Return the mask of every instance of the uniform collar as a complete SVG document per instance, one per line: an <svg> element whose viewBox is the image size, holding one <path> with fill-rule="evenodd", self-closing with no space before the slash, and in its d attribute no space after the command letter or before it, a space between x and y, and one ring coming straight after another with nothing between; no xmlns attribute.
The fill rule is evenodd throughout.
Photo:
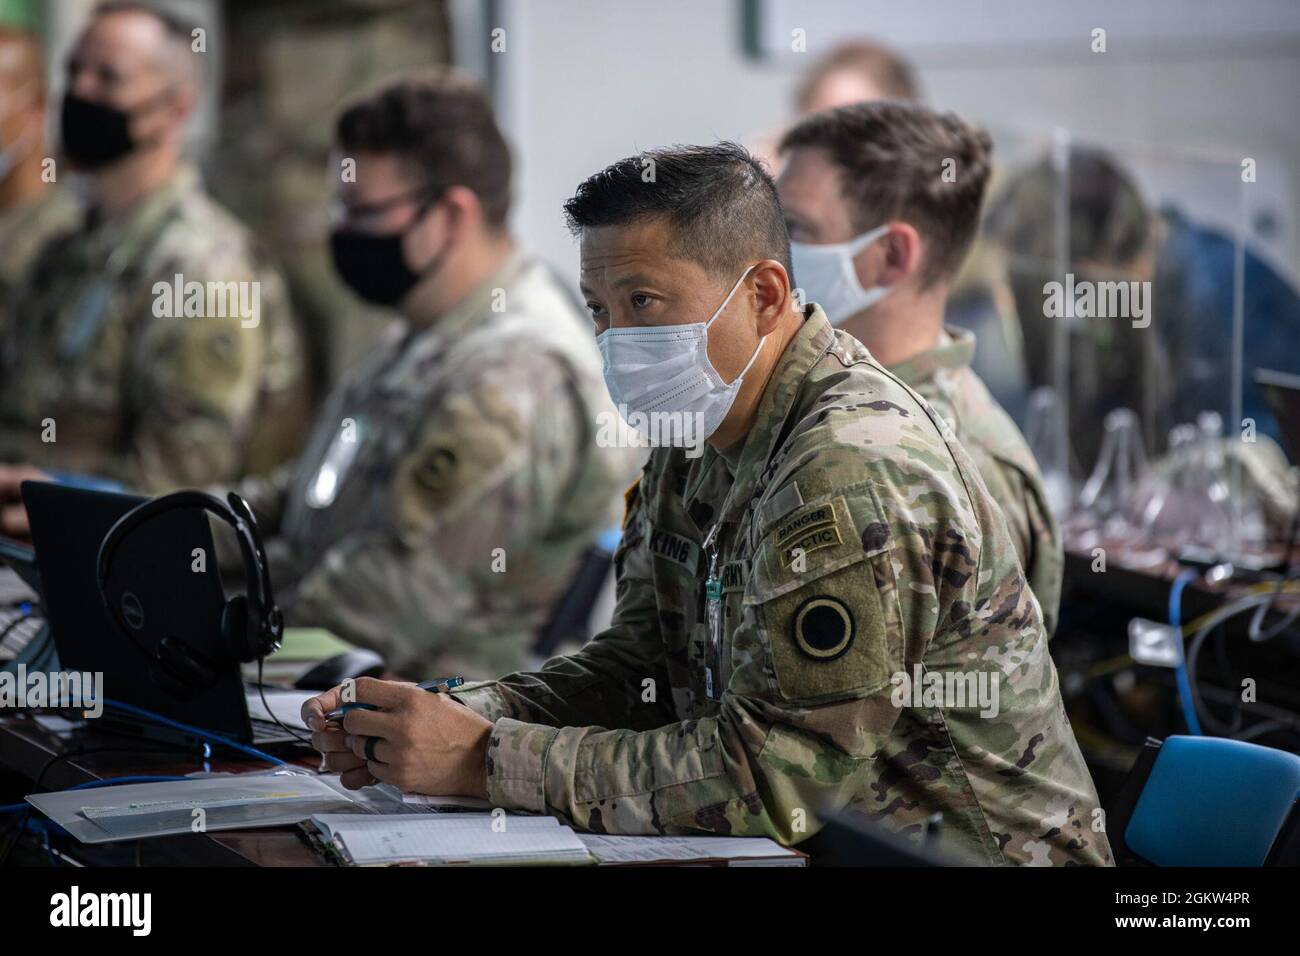
<svg viewBox="0 0 1300 956"><path fill-rule="evenodd" d="M739 451L730 449L725 457L706 444L704 453L689 478L684 497L688 503L697 493L705 478L717 468L726 467L732 474L734 487L727 497L730 503L745 501L771 457L786 421L808 374L820 360L834 340L834 330L820 306L811 303L805 310L805 320L780 357L761 397L754 422Z"/></svg>
<svg viewBox="0 0 1300 956"><path fill-rule="evenodd" d="M890 367L889 371L913 389L930 379L941 370L954 370L968 367L972 362L975 352L975 335L970 330L946 326L941 332L939 342L933 347L903 362Z"/></svg>
<svg viewBox="0 0 1300 956"><path fill-rule="evenodd" d="M95 208L88 209L86 217L86 231L93 236L93 241L107 248L115 247L120 243L142 240L154 233L187 195L202 188L197 169L183 162L162 185L118 216L107 220L102 219Z"/></svg>
<svg viewBox="0 0 1300 956"><path fill-rule="evenodd" d="M528 264L519 249L512 249L498 267L477 285L450 310L429 326L430 332L435 330L439 338L454 339L467 332L471 326L482 320L483 316L493 314L491 308L493 295L497 289L506 289L513 285Z"/></svg>
<svg viewBox="0 0 1300 956"><path fill-rule="evenodd" d="M455 341L470 331L487 316L493 316L492 301L497 289L510 289L530 264L518 250L512 250L500 266L470 291L458 304L429 326L413 329L408 325L403 335L394 342L388 366L382 374L383 380L396 388L404 387L403 383L408 380L409 369L431 362L446 351L447 343Z"/></svg>

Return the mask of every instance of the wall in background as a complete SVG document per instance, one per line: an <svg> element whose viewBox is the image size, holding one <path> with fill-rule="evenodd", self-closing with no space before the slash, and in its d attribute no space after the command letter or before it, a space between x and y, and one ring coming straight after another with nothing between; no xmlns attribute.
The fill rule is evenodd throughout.
<svg viewBox="0 0 1300 956"><path fill-rule="evenodd" d="M500 0L486 6L485 23L504 29L505 52L493 54L501 119L519 155L516 224L521 237L576 285L577 249L564 227L559 206L582 178L616 158L661 144L731 138L751 142L780 125L789 116L795 82L804 66L843 38L868 34L892 43L917 64L929 103L998 129L1065 127L1087 139L1125 144L1140 152L1212 154L1232 163L1242 155L1258 160L1257 221L1272 258L1300 268L1294 225L1300 217L1300 135L1295 96L1300 87L1300 5L1288 0L1252 0L1207 6L1205 0L1145 0L1140 4L1107 0L1084 16L1072 0L979 0L974 25L953 17L951 0L900 4L877 0L743 3L739 0L661 0L653 5L589 0ZM745 50L746 15L769 50L804 18L808 52L755 57ZM1235 182L1225 211L1206 186L1205 216L1229 216L1240 184ZM1091 24L1107 29L1107 53L1091 53ZM1233 16L1217 25L1211 14L1227 6ZM1152 190L1160 185L1146 173L1142 183Z"/></svg>

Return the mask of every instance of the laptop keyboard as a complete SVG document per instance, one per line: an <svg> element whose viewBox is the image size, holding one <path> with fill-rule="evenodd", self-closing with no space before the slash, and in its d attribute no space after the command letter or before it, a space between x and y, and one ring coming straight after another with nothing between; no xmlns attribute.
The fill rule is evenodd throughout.
<svg viewBox="0 0 1300 956"><path fill-rule="evenodd" d="M15 660L45 628L45 621L39 613L24 613L19 608L11 606L0 606L0 634L4 635L0 643L0 663Z"/></svg>

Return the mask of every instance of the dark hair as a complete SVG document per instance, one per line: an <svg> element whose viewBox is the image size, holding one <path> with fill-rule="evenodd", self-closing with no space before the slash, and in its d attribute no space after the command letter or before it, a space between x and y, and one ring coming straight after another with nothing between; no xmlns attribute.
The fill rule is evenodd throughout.
<svg viewBox="0 0 1300 956"><path fill-rule="evenodd" d="M851 205L853 225L861 232L893 219L913 224L925 240L927 252L921 279L924 287L956 274L977 233L981 207L990 172L991 140L986 132L968 125L952 113L940 114L918 105L879 100L822 112L805 118L785 135L780 145L781 151L804 147L823 149L840 169L840 188Z"/></svg>
<svg viewBox="0 0 1300 956"><path fill-rule="evenodd" d="M1072 146L1068 151L1067 187L1062 185L1062 174L1049 156L1015 177L990 208L986 228L1012 252L1049 262L1053 261L1056 248L1057 196L1068 187L1070 260L1089 259L1119 264L1129 264L1147 245L1151 215L1132 177L1107 153L1093 147Z"/></svg>
<svg viewBox="0 0 1300 956"><path fill-rule="evenodd" d="M668 221L672 234L670 254L697 262L718 276L734 279L744 265L755 259L775 259L791 274L788 234L772 179L757 159L737 143L723 142L709 146L676 146L657 149L622 159L585 180L563 207L570 230L577 236L584 228L626 224L659 217Z"/></svg>
<svg viewBox="0 0 1300 956"><path fill-rule="evenodd" d="M477 195L487 227L495 232L504 229L510 206L511 156L485 92L471 79L449 68L416 71L388 84L346 106L336 122L336 141L346 152L365 151L398 154L425 180L439 186L464 186Z"/></svg>
<svg viewBox="0 0 1300 956"><path fill-rule="evenodd" d="M814 64L804 78L799 88L797 104L801 110L806 110L816 90L830 75L840 72L856 72L878 87L888 99L911 101L920 101L919 87L914 71L909 63L893 50L883 45L867 40L858 40L842 44Z"/></svg>

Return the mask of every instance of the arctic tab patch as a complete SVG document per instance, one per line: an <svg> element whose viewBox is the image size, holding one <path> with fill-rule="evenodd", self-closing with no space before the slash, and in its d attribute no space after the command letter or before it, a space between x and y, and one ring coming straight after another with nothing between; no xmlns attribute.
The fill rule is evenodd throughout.
<svg viewBox="0 0 1300 956"><path fill-rule="evenodd" d="M813 527L791 538L787 539L778 546L782 568L789 568L801 557L805 558L813 551L842 544L842 540L836 526L832 523Z"/></svg>

